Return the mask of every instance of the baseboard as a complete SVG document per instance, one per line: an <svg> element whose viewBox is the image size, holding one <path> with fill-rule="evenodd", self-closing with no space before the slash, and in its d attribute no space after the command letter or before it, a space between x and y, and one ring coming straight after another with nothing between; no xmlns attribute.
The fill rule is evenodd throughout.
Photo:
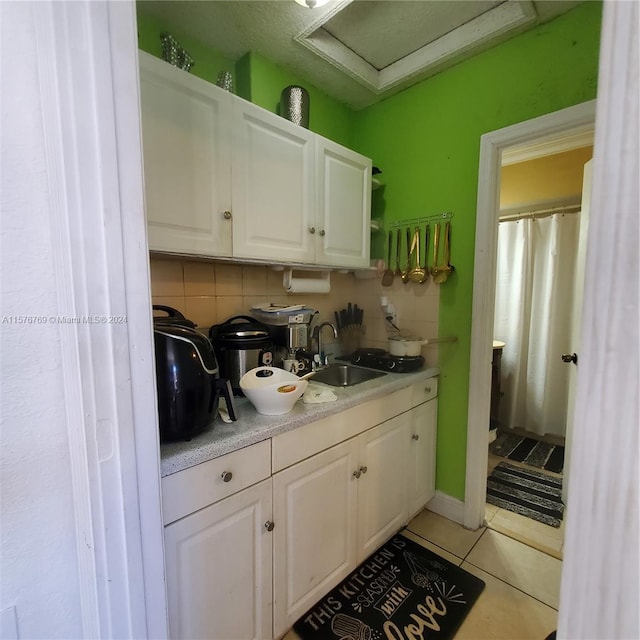
<svg viewBox="0 0 640 640"><path fill-rule="evenodd" d="M427 509L450 520L459 524L463 524L464 520L464 502L460 500L436 490L434 497L427 503Z"/></svg>

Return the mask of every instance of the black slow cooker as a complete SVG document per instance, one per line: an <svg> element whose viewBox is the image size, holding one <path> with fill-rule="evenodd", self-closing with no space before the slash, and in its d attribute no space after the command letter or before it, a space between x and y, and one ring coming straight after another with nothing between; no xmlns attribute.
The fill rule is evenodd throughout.
<svg viewBox="0 0 640 640"><path fill-rule="evenodd" d="M221 324L212 326L209 331L209 336L213 345L220 367L220 375L230 381L234 394L239 396L243 395L239 385L240 378L248 371L254 368L271 364L273 357L273 344L269 328L250 316L241 315L230 318Z"/></svg>

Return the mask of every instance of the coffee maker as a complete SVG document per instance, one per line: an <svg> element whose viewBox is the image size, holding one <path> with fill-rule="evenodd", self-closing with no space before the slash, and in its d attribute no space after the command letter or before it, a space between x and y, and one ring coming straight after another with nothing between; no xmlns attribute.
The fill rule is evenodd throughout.
<svg viewBox="0 0 640 640"><path fill-rule="evenodd" d="M301 375L312 370L311 335L310 325L314 317L318 312L301 305L287 306L270 305L252 309L252 314L268 327L275 346L274 353L274 364L282 368L285 361L298 361L300 365L296 372Z"/></svg>

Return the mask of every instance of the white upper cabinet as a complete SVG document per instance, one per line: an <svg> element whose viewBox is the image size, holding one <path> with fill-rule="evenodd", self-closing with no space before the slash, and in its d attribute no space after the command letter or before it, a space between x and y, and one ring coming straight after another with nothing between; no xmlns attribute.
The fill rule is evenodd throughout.
<svg viewBox="0 0 640 640"><path fill-rule="evenodd" d="M311 263L315 261L314 210L315 185L314 166L314 134L303 128L239 98L235 98L233 112L233 163L232 192L234 221L233 226L233 257L259 258L283 261Z"/></svg>
<svg viewBox="0 0 640 640"><path fill-rule="evenodd" d="M231 210L231 163L230 144L231 94L219 88L144 52L140 52L140 79L146 206L149 246L151 250L209 256L230 256L232 251Z"/></svg>
<svg viewBox="0 0 640 640"><path fill-rule="evenodd" d="M370 159L320 136L316 136L316 159L318 212L317 221L318 244L317 263L347 267L368 267L370 251L371 170L372 164Z"/></svg>
<svg viewBox="0 0 640 640"><path fill-rule="evenodd" d="M371 163L369 159L152 56L140 50L140 80L147 222L150 249L163 252L287 263L309 264L340 268L364 268L369 267Z"/></svg>

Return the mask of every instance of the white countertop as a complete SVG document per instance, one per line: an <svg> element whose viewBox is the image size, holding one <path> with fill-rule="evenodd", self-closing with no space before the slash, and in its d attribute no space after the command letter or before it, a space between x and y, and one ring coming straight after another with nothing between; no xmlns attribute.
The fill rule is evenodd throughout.
<svg viewBox="0 0 640 640"><path fill-rule="evenodd" d="M161 475L164 477L239 449L273 437L279 434L329 416L367 401L375 399L409 386L417 382L439 375L439 368L427 368L417 372L404 374L390 374L346 388L328 386L338 396L336 401L319 404L306 404L300 399L289 414L278 416L266 416L259 414L246 398L236 398L237 422L225 423L218 417L208 430L194 437L189 441L178 441L161 445Z"/></svg>

